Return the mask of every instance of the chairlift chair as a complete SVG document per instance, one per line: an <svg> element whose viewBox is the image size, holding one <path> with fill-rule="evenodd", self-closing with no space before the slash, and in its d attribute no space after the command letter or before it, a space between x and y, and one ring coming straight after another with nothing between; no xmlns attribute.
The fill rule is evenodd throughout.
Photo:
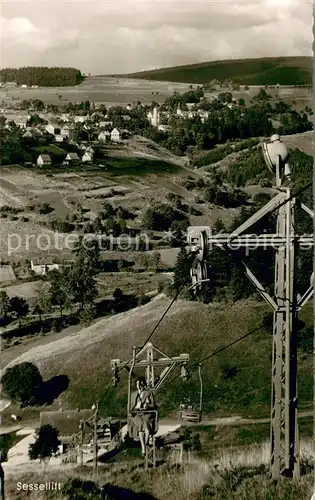
<svg viewBox="0 0 315 500"><path fill-rule="evenodd" d="M180 418L185 421L194 422L200 423L202 418L202 408L203 388L203 384L201 372L201 366L199 363L198 370L199 380L200 384L199 397L199 403L191 403L191 401L181 403L180 408ZM188 376L188 372L184 366L185 370L183 370L181 375L184 380L187 380Z"/></svg>

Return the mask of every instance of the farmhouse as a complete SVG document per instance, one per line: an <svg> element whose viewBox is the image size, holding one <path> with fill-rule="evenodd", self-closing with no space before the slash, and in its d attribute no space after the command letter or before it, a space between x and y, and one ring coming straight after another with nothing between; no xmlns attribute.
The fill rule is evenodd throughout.
<svg viewBox="0 0 315 500"><path fill-rule="evenodd" d="M37 275L44 275L48 272L54 270L59 270L59 264L53 262L52 260L46 259L45 261L41 260L36 260L35 263L32 259L31 262L31 270Z"/></svg>
<svg viewBox="0 0 315 500"><path fill-rule="evenodd" d="M84 123L88 118L88 116L75 116L74 118L74 122L77 123Z"/></svg>
<svg viewBox="0 0 315 500"><path fill-rule="evenodd" d="M106 131L102 131L98 136L98 140L102 142L103 142L107 141L108 137L109 139L111 135L110 132Z"/></svg>
<svg viewBox="0 0 315 500"><path fill-rule="evenodd" d="M53 135L59 135L61 131L59 126L55 124L49 124L45 126L45 130L49 133Z"/></svg>
<svg viewBox="0 0 315 500"><path fill-rule="evenodd" d="M100 121L98 125L100 129L101 128L104 128L109 127L113 125L113 122L111 121Z"/></svg>
<svg viewBox="0 0 315 500"><path fill-rule="evenodd" d="M63 163L66 165L77 163L81 160L80 159L77 153L73 152L69 153L68 153Z"/></svg>
<svg viewBox="0 0 315 500"><path fill-rule="evenodd" d="M14 120L16 124L17 125L21 128L25 128L25 130L27 125L28 119L28 117L19 117L15 120Z"/></svg>
<svg viewBox="0 0 315 500"><path fill-rule="evenodd" d="M70 134L70 128L67 126L63 126L65 127L62 127L60 131L60 135L65 138L69 138Z"/></svg>
<svg viewBox="0 0 315 500"><path fill-rule="evenodd" d="M82 162L87 163L92 163L94 158L94 151L92 151L86 150L83 155L82 158Z"/></svg>
<svg viewBox="0 0 315 500"><path fill-rule="evenodd" d="M167 125L160 124L159 126L158 124L158 130L162 132L166 132L171 130L171 127Z"/></svg>
<svg viewBox="0 0 315 500"><path fill-rule="evenodd" d="M37 165L40 166L46 166L51 165L52 162L51 159L50 155L46 154L40 154L37 159Z"/></svg>
<svg viewBox="0 0 315 500"><path fill-rule="evenodd" d="M58 134L56 135L55 136L55 141L60 143L64 142L65 139L62 135Z"/></svg>
<svg viewBox="0 0 315 500"><path fill-rule="evenodd" d="M84 432L83 434L84 444L92 444L94 431L92 421L94 410L92 409L78 409L74 410L46 411L40 413L40 426L46 425L50 425L58 430L61 443L61 454L67 453L67 449L76 444L76 439L80 434L82 426L84 426ZM97 426L96 430L99 445L105 444L109 444L111 440L118 430L119 422L117 421L107 421L100 417L97 422Z"/></svg>

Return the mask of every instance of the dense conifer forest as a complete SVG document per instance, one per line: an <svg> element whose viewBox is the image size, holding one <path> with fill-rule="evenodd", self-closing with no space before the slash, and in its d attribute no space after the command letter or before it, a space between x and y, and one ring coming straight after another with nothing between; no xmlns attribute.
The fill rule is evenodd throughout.
<svg viewBox="0 0 315 500"><path fill-rule="evenodd" d="M44 87L71 86L79 84L85 79L80 70L74 68L58 67L24 67L22 68L8 68L0 70L0 81L7 82L16 82L19 86L24 84L29 86L36 85Z"/></svg>

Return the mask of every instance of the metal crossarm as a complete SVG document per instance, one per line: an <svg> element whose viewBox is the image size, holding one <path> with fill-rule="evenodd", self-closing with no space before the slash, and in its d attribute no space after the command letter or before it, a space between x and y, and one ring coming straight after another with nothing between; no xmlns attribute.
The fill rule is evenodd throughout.
<svg viewBox="0 0 315 500"><path fill-rule="evenodd" d="M295 291L295 248L312 248L314 244L314 235L296 235L294 229L294 215L296 199L292 198L290 188L282 187L277 183L279 194L230 234L220 234L212 235L210 228L200 227L188 227L188 243L192 251L198 252L205 244L197 234L207 234L208 254L213 247L219 247L224 250L231 251L243 248L251 249L272 247L276 250L275 261L275 271L274 298L269 295L250 269L243 263L246 275L256 289L272 309L274 314L272 368L271 434L271 470L274 479L282 475L298 478L300 474L298 429L297 422L297 361L296 330L297 312L310 300L314 293L314 287L313 282L306 292L298 300ZM244 234L244 232L270 212L277 210L277 228L275 234ZM301 206L310 217L314 218L314 212L302 203Z"/></svg>

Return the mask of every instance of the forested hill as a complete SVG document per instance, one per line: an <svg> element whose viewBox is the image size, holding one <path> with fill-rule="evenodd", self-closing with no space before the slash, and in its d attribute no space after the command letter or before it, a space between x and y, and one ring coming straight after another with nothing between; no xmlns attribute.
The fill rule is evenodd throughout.
<svg viewBox="0 0 315 500"><path fill-rule="evenodd" d="M236 83L246 85L310 85L312 82L312 57L277 57L275 58L245 59L214 61L175 67L170 67L130 74L126 76L133 78L138 78L150 80L163 81L179 82L201 84L215 80L222 82L229 78Z"/></svg>
<svg viewBox="0 0 315 500"><path fill-rule="evenodd" d="M0 70L0 81L7 82L15 82L19 85L25 84L29 86L32 85L36 85L45 87L70 86L76 85L82 82L84 78L80 70L74 68L60 67L23 67L21 68L8 68Z"/></svg>

